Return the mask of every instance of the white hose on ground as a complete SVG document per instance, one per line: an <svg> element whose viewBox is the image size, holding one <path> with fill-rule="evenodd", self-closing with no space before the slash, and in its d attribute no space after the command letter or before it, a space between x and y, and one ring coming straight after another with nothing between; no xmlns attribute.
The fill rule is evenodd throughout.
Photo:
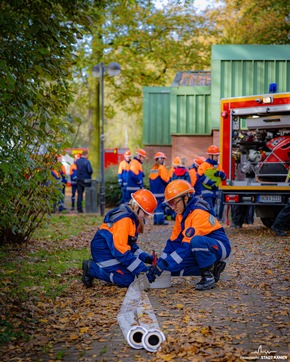
<svg viewBox="0 0 290 362"><path fill-rule="evenodd" d="M147 293L143 291L141 300L137 308L137 315L140 326L147 332L142 336L142 341L143 347L147 350L151 352L156 352L164 341L165 337L163 333L159 328L158 322Z"/></svg>
<svg viewBox="0 0 290 362"><path fill-rule="evenodd" d="M132 348L139 349L143 348L142 340L142 336L147 332L143 327L139 326L136 311L142 297L142 291L149 288L149 283L145 274L133 281L128 289L117 317L118 322L124 336L124 337Z"/></svg>
<svg viewBox="0 0 290 362"><path fill-rule="evenodd" d="M152 308L152 306L145 290L149 288L150 285L145 274L138 278L130 285L128 289L117 317L119 325L126 340L132 348L137 349L145 348L147 350L151 352L156 352L165 338L164 334L160 331L157 319Z"/></svg>

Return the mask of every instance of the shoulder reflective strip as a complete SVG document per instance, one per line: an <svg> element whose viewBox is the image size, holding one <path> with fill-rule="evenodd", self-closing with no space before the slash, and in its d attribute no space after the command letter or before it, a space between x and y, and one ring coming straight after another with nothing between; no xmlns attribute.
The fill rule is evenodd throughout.
<svg viewBox="0 0 290 362"><path fill-rule="evenodd" d="M135 191L139 190L139 187L127 187L127 190L137 190Z"/></svg>
<svg viewBox="0 0 290 362"><path fill-rule="evenodd" d="M209 249L207 248L194 248L190 249L194 252L197 251L209 251Z"/></svg>
<svg viewBox="0 0 290 362"><path fill-rule="evenodd" d="M184 260L175 252L177 251L175 251L170 254L170 255L177 264L179 264Z"/></svg>
<svg viewBox="0 0 290 362"><path fill-rule="evenodd" d="M216 239L215 239L219 244L221 248L222 252L222 256L220 260L222 260L226 259L227 255L226 249L222 242Z"/></svg>
<svg viewBox="0 0 290 362"><path fill-rule="evenodd" d="M168 254L164 252L163 251L160 257L163 259L166 259Z"/></svg>
<svg viewBox="0 0 290 362"><path fill-rule="evenodd" d="M137 258L143 251L141 249L137 249L134 253L134 254Z"/></svg>
<svg viewBox="0 0 290 362"><path fill-rule="evenodd" d="M214 226L216 222L216 218L211 214L208 215L210 215L209 218L209 223L213 226Z"/></svg>
<svg viewBox="0 0 290 362"><path fill-rule="evenodd" d="M137 258L136 259L136 260L127 267L128 270L132 272L132 271L136 269L141 262L141 260Z"/></svg>
<svg viewBox="0 0 290 362"><path fill-rule="evenodd" d="M154 173L159 173L159 170L157 169L152 170L150 171L151 175L153 173L156 174Z"/></svg>
<svg viewBox="0 0 290 362"><path fill-rule="evenodd" d="M203 183L207 184L209 180L210 181L211 180L207 177L206 177L203 182Z"/></svg>
<svg viewBox="0 0 290 362"><path fill-rule="evenodd" d="M154 195L156 198L159 197L164 197L164 193L156 194L155 192Z"/></svg>
<svg viewBox="0 0 290 362"><path fill-rule="evenodd" d="M116 259L111 259L106 261L100 262L99 262L96 264L102 268L108 267L119 264L121 263Z"/></svg>
<svg viewBox="0 0 290 362"><path fill-rule="evenodd" d="M207 189L206 190L202 190L201 194L210 194L208 193L212 194L215 193L211 190Z"/></svg>
<svg viewBox="0 0 290 362"><path fill-rule="evenodd" d="M113 278L114 274L112 273L111 272L109 277L112 283L114 284L114 282Z"/></svg>

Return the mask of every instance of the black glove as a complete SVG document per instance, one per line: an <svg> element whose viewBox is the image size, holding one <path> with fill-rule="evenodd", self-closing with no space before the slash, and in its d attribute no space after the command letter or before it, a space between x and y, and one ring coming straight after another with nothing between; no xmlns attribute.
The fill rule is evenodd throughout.
<svg viewBox="0 0 290 362"><path fill-rule="evenodd" d="M151 266L147 272L146 274L149 282L151 283L155 281L156 277L156 276L160 276L163 271L162 269L157 266Z"/></svg>
<svg viewBox="0 0 290 362"><path fill-rule="evenodd" d="M149 255L147 257L146 255L144 262L147 264L151 264L152 266L153 261L153 257Z"/></svg>
<svg viewBox="0 0 290 362"><path fill-rule="evenodd" d="M156 276L153 271L151 266L148 271L146 273L147 278L149 282L149 283L153 283L155 281L156 277Z"/></svg>
<svg viewBox="0 0 290 362"><path fill-rule="evenodd" d="M215 172L214 176L216 177L220 177L223 181L226 177L226 176L224 172L222 171L219 171Z"/></svg>

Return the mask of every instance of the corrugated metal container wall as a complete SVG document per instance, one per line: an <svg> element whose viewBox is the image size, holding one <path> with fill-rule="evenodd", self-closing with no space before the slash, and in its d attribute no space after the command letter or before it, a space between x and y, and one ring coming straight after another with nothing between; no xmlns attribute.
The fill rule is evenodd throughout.
<svg viewBox="0 0 290 362"><path fill-rule="evenodd" d="M170 87L143 87L143 143L146 145L171 145L170 118Z"/></svg>
<svg viewBox="0 0 290 362"><path fill-rule="evenodd" d="M290 45L214 45L212 48L212 58L211 67L212 71L211 98L211 117L213 130L219 128L220 99L230 97L252 95L264 93L268 93L270 83L277 83L278 87L278 92L286 92L290 90Z"/></svg>
<svg viewBox="0 0 290 362"><path fill-rule="evenodd" d="M171 134L201 135L211 134L210 109L210 99L211 87L207 86L196 86L192 87L171 87L170 106L170 112L171 122L170 126Z"/></svg>

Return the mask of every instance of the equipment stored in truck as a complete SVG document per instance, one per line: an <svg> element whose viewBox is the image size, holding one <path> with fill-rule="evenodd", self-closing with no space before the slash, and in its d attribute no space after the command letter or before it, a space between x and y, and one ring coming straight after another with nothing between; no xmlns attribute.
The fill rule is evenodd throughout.
<svg viewBox="0 0 290 362"><path fill-rule="evenodd" d="M277 214L286 204L290 196L289 176L290 164L290 93L271 93L248 96L227 98L221 99L221 126L220 130L221 150L221 156L220 161L228 179L219 186L222 193L222 203L229 205L254 205L256 214L266 227L271 227Z"/></svg>

